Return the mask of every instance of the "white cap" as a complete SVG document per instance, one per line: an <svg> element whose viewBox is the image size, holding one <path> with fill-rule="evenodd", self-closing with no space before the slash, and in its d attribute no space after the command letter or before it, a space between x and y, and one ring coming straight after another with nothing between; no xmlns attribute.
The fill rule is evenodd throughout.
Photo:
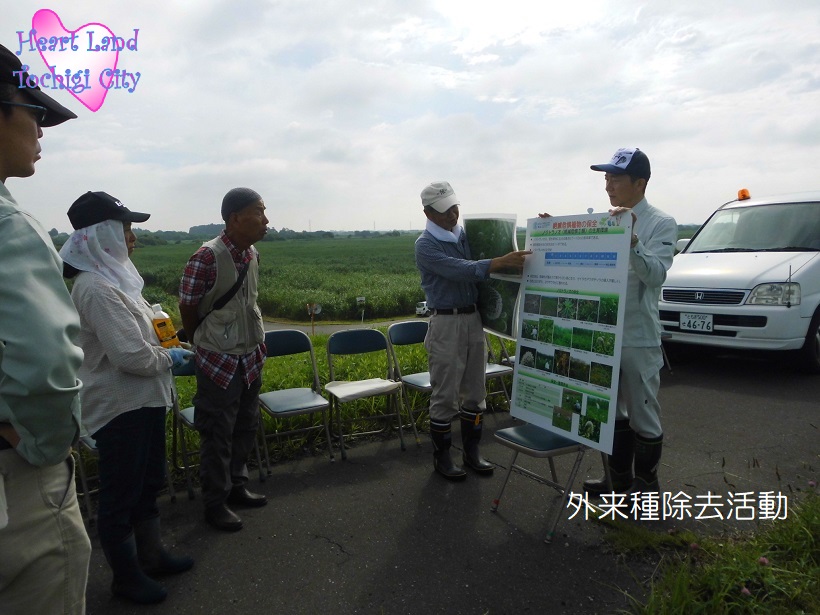
<svg viewBox="0 0 820 615"><path fill-rule="evenodd" d="M460 204L452 188L448 182L434 182L425 187L421 194L421 198L423 207L430 207L440 213L444 213L453 206Z"/></svg>

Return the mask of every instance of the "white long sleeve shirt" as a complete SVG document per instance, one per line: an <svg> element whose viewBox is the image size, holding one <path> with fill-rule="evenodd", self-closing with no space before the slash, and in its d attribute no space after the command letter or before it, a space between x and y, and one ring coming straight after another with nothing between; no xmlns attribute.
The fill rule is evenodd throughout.
<svg viewBox="0 0 820 615"><path fill-rule="evenodd" d="M71 295L80 316L81 328L78 340L85 354L79 377L84 384L81 394L83 427L92 435L119 414L145 407L169 407L172 403L171 359L168 351L161 347L153 327L151 307L144 301L135 301L98 274L82 271L75 279Z"/></svg>
<svg viewBox="0 0 820 615"><path fill-rule="evenodd" d="M661 287L672 264L677 236L677 224L673 218L651 205L644 198L631 209L637 218L632 231L638 238L638 243L631 249L627 285L623 346L628 347L658 347L661 342L660 336L661 330L658 305Z"/></svg>

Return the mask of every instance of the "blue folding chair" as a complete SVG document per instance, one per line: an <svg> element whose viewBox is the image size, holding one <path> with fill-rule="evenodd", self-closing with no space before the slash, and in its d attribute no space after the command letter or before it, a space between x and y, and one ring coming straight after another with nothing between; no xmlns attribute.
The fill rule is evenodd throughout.
<svg viewBox="0 0 820 615"><path fill-rule="evenodd" d="M268 359L283 357L292 358L304 355L307 360L310 373L308 377L310 387L294 387L270 391L260 395L259 400L261 409L274 420L283 420L298 416L321 414L321 424L295 428L283 431L277 430L271 434L266 433L263 424L262 429L263 442L270 438L274 438L324 429L328 452L331 462L335 459L332 448L328 416L331 403L319 393L321 389L313 346L307 334L298 330L280 330L267 332L265 338ZM269 453L265 445L265 457L269 465ZM294 366L289 373L293 374L298 371Z"/></svg>
<svg viewBox="0 0 820 615"><path fill-rule="evenodd" d="M494 437L496 441L506 447L511 448L514 452L499 493L492 505L491 510L496 513L513 468L524 475L534 479L555 489L561 496L548 530L545 541L549 543L553 538L562 513L565 507L561 504L567 501L588 446L531 424L526 423L518 426L501 429L495 432ZM536 458L548 458L551 476L547 478L515 463L520 453ZM559 483L553 458L557 456L576 453L575 460L565 483ZM603 452L604 467L607 467L606 456Z"/></svg>
<svg viewBox="0 0 820 615"><path fill-rule="evenodd" d="M397 347L422 345L428 330L428 322L415 320L393 323L388 328L387 334L392 362L393 372L392 378L400 380L403 384L403 393L405 404L407 408L416 441L420 444L413 407L410 403L408 389L429 395L432 390L429 371L409 373L403 373L401 366L400 355L397 351Z"/></svg>
<svg viewBox="0 0 820 615"><path fill-rule="evenodd" d="M344 422L396 418L402 451L406 449L403 437L401 409L404 404L402 394L402 381L390 379L391 362L389 356L387 339L380 331L373 329L352 329L333 333L328 340L327 349L330 382L325 385L325 390L331 397L331 406L335 407L342 458L346 460L346 452L344 442L344 423L341 416L341 404L348 402L368 398L383 396L387 398L388 410L380 416L354 417ZM387 377L357 378L349 380L336 380L336 374L342 375L340 363L344 364L344 373L352 375L363 374L360 358L353 355L369 355L377 359ZM387 432L389 424L386 420L384 429L361 432L357 435L364 435Z"/></svg>

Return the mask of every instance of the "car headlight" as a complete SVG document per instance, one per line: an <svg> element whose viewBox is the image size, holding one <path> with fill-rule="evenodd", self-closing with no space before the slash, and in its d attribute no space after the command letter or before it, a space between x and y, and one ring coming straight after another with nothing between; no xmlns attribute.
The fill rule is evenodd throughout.
<svg viewBox="0 0 820 615"><path fill-rule="evenodd" d="M790 306L799 305L801 300L801 292L799 283L771 283L757 286L752 290L746 304L755 305L777 305Z"/></svg>

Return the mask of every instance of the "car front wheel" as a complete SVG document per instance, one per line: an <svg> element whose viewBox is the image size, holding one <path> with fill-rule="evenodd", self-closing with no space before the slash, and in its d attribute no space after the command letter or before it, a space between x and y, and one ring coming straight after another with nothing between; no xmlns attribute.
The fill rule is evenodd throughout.
<svg viewBox="0 0 820 615"><path fill-rule="evenodd" d="M811 321L804 345L801 351L801 363L804 369L810 373L820 373L820 308L818 308Z"/></svg>

